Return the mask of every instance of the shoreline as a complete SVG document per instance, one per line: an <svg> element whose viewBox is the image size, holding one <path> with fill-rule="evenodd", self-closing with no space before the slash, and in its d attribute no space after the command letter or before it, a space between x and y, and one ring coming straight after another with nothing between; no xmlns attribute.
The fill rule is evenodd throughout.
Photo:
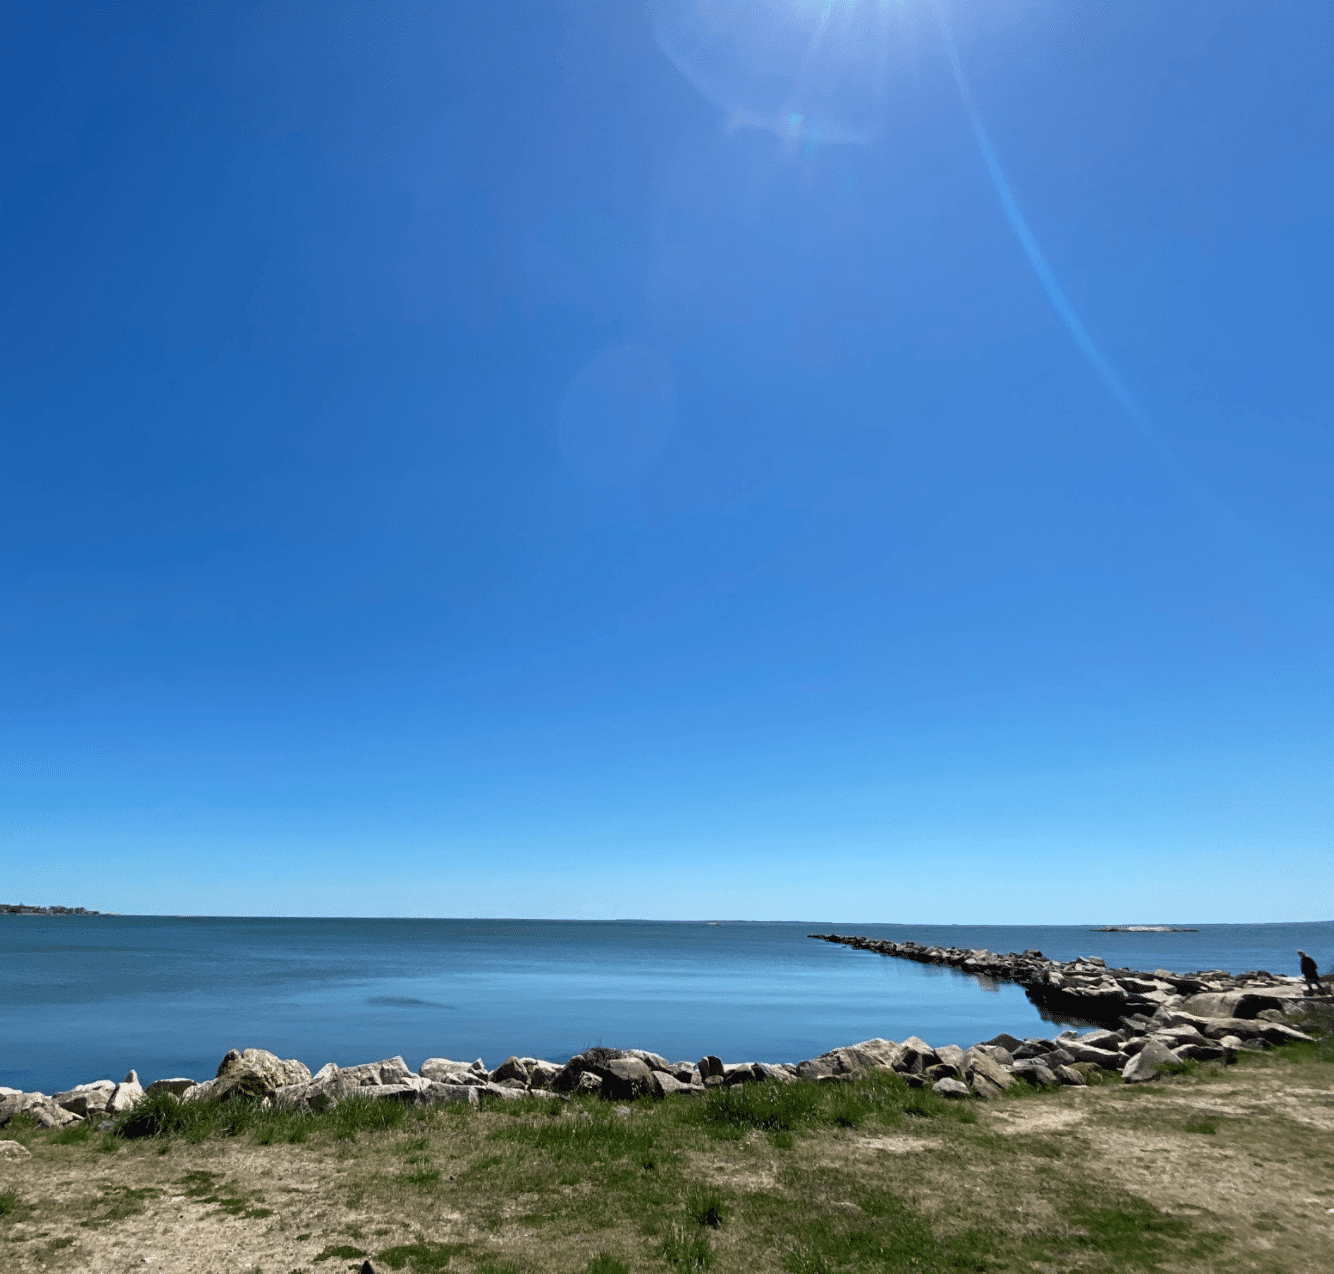
<svg viewBox="0 0 1334 1274"><path fill-rule="evenodd" d="M1053 962L1035 950L1002 955L983 949L942 948L833 934L811 934L814 938L888 956L953 967L977 977L1018 982L1035 1003L1094 1024L1093 1030L1066 1029L1052 1038L1001 1034L965 1049L954 1043L934 1047L915 1035L899 1042L874 1037L797 1062L725 1062L715 1055L677 1063L643 1049L589 1048L560 1065L545 1059L511 1055L497 1066L429 1057L414 1073L399 1056L342 1068L330 1062L313 1074L303 1062L253 1048L229 1051L210 1080L170 1076L142 1086L132 1069L119 1084L107 1079L80 1084L54 1095L0 1087L0 1128L22 1113L49 1129L125 1117L147 1099L186 1104L244 1098L291 1109L324 1110L350 1098L388 1099L411 1105L515 1099L531 1094L596 1094L615 1099L702 1095L710 1089L751 1083L830 1082L890 1070L914 1087L929 1087L941 1097L990 1099L1021 1081L1033 1087L1086 1086L1093 1075L1116 1072L1126 1084L1147 1082L1189 1061L1234 1061L1239 1052L1314 1039L1291 1024L1313 1005L1334 1005L1334 994L1307 995L1302 980L1260 971L1235 976L1216 969L1188 975L1107 968L1100 956Z"/></svg>

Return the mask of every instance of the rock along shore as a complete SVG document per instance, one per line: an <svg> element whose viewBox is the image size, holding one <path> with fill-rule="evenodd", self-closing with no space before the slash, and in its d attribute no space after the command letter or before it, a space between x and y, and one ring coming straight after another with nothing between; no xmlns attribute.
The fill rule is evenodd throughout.
<svg viewBox="0 0 1334 1274"><path fill-rule="evenodd" d="M1215 970L1190 975L1110 969L1098 957L1058 963L1033 950L999 956L991 951L933 947L830 934L811 937L1023 985L1034 1003L1061 1015L1105 1024L1097 1029L1021 1039L1005 1033L965 1049L953 1043L935 1047L914 1036L900 1042L877 1038L835 1049L799 1063L725 1062L715 1056L675 1063L647 1050L592 1048L558 1064L539 1058L511 1056L492 1069L479 1060L427 1059L414 1073L400 1056L347 1067L329 1063L313 1074L304 1063L260 1049L230 1050L211 1079L165 1078L143 1086L133 1070L119 1083L101 1079L50 1095L0 1087L0 1128L22 1113L44 1127L61 1128L87 1120L102 1124L128 1113L156 1092L184 1102L248 1100L280 1108L323 1112L346 1100L389 1100L415 1105L448 1102L476 1106L485 1098L509 1102L529 1094L560 1097L584 1092L619 1100L699 1095L713 1089L753 1083L836 1082L875 1072L894 1072L912 1087L928 1087L947 1098L995 1098L1018 1082L1033 1086L1086 1085L1094 1072L1115 1072L1128 1084L1154 1080L1166 1067L1192 1060L1233 1060L1238 1053L1312 1038L1287 1022L1307 1000L1299 980L1259 971L1235 976Z"/></svg>

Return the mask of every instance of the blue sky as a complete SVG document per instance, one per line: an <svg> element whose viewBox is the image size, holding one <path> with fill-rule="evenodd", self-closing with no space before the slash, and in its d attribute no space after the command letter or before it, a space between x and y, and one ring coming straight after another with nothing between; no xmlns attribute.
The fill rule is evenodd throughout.
<svg viewBox="0 0 1334 1274"><path fill-rule="evenodd" d="M1334 9L1320 3L857 1L774 0L542 4L7 5L0 20L0 412L0 843L5 897L127 912L797 918L940 922L1261 921L1333 916L1334 736L1331 385Z"/></svg>

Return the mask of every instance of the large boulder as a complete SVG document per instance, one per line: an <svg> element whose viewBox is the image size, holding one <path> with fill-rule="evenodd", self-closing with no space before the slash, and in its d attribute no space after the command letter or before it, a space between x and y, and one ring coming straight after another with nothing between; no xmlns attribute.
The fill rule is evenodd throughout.
<svg viewBox="0 0 1334 1274"><path fill-rule="evenodd" d="M1013 1074L1035 1087L1055 1086L1059 1081L1054 1073L1042 1060L1035 1058L1018 1059L1013 1066Z"/></svg>
<svg viewBox="0 0 1334 1274"><path fill-rule="evenodd" d="M899 1064L909 1043L900 1046L893 1041L880 1038L874 1038L828 1051L817 1058L800 1062L795 1071L800 1078L817 1079L839 1076L856 1076L876 1070L900 1069ZM920 1040L910 1041L930 1055L930 1060L917 1067L919 1071L940 1059Z"/></svg>
<svg viewBox="0 0 1334 1274"><path fill-rule="evenodd" d="M980 1095L990 1096L995 1095L987 1090L988 1086L1000 1092L1009 1089L1015 1081L1013 1075L1002 1066L991 1056L975 1048L967 1051L964 1056L963 1075L971 1082ZM978 1083L979 1079L986 1081L979 1087Z"/></svg>
<svg viewBox="0 0 1334 1274"><path fill-rule="evenodd" d="M1122 1072L1123 1081L1127 1083L1140 1083L1153 1081L1158 1078L1164 1066L1177 1064L1181 1059L1161 1041L1150 1038L1145 1041L1143 1045L1126 1064Z"/></svg>
<svg viewBox="0 0 1334 1274"><path fill-rule="evenodd" d="M146 1093L153 1093L163 1091L179 1096L196 1085L196 1081L188 1078L177 1077L175 1078L165 1078L154 1081L147 1086Z"/></svg>
<svg viewBox="0 0 1334 1274"><path fill-rule="evenodd" d="M113 1115L125 1113L144 1099L145 1092L142 1086L135 1080L126 1080L116 1086L109 1099L106 1106L106 1114Z"/></svg>
<svg viewBox="0 0 1334 1274"><path fill-rule="evenodd" d="M489 1082L489 1073L481 1058L476 1059L471 1063L442 1058L430 1058L423 1062L418 1072L419 1076L435 1082L458 1083L480 1085Z"/></svg>
<svg viewBox="0 0 1334 1274"><path fill-rule="evenodd" d="M283 1060L267 1050L251 1049L240 1051L233 1049L224 1056L214 1079L200 1084L182 1094L182 1101L251 1099L258 1100L275 1098L279 1089L309 1082L312 1078L308 1067L296 1059Z"/></svg>
<svg viewBox="0 0 1334 1274"><path fill-rule="evenodd" d="M107 1111L109 1103L118 1086L114 1081L101 1080L75 1086L71 1089L53 1094L51 1100L68 1111L83 1117L103 1114Z"/></svg>
<svg viewBox="0 0 1334 1274"><path fill-rule="evenodd" d="M951 1078L940 1078L932 1086L933 1091L942 1097L954 1099L967 1098L973 1094L968 1085L957 1079Z"/></svg>
<svg viewBox="0 0 1334 1274"><path fill-rule="evenodd" d="M41 1127L48 1129L59 1129L82 1122L82 1117L61 1107L49 1098L45 1098L27 1106L23 1111Z"/></svg>
<svg viewBox="0 0 1334 1274"><path fill-rule="evenodd" d="M650 1091L653 1096L661 1098L673 1095L689 1095L702 1094L705 1090L703 1083L695 1084L680 1081L671 1071L654 1070L651 1074Z"/></svg>
<svg viewBox="0 0 1334 1274"><path fill-rule="evenodd" d="M341 1068L340 1073L349 1082L360 1087L402 1085L416 1078L401 1056Z"/></svg>
<svg viewBox="0 0 1334 1274"><path fill-rule="evenodd" d="M517 1084L523 1087L527 1087L529 1080L529 1068L519 1057L511 1055L497 1067L491 1071L489 1076L490 1082L497 1084L508 1082Z"/></svg>

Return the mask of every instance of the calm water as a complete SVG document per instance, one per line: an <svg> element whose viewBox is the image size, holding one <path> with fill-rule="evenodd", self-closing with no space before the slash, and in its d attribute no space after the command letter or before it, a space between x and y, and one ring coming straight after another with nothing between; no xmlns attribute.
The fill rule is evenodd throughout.
<svg viewBox="0 0 1334 1274"><path fill-rule="evenodd" d="M1303 947L1325 968L1334 957L1334 923L1213 927L1176 935L1101 934L1083 928L866 925L849 922L703 923L142 917L0 917L0 1084L47 1091L136 1068L142 1077L211 1076L228 1047L261 1046L316 1067L329 1060L349 1064L401 1053L415 1067L427 1056L481 1057L492 1067L512 1052L560 1061L588 1045L645 1047L677 1059L715 1053L727 1060L798 1060L865 1037L920 1035L933 1044L970 1044L1005 1030L1021 1035L1042 1030L1042 1020L1017 987L987 988L965 975L810 940L806 933L833 931L1007 951L1035 947L1057 959L1100 954L1111 964L1143 968L1297 971L1295 949Z"/></svg>

